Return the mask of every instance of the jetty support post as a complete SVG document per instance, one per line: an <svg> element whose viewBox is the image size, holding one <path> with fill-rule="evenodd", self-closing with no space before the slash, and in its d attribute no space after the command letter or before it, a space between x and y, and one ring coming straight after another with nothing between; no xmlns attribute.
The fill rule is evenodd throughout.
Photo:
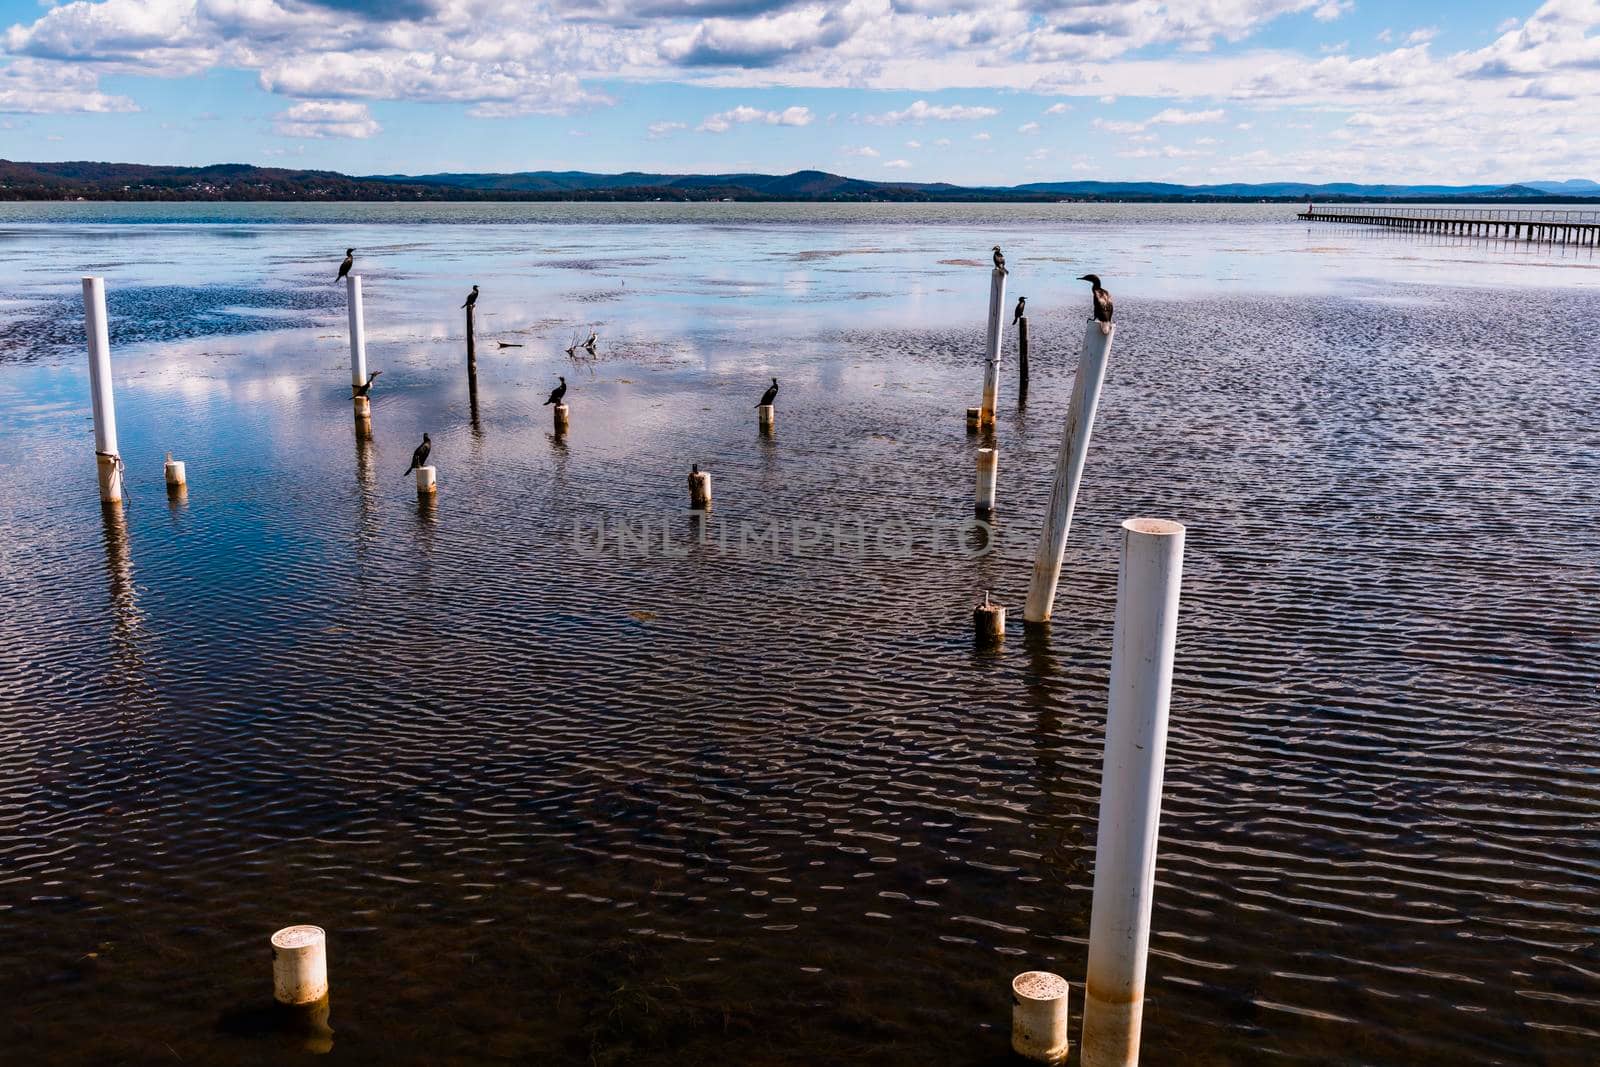
<svg viewBox="0 0 1600 1067"><path fill-rule="evenodd" d="M977 453L977 476L975 512L978 517L989 517L994 515L996 504L998 457L998 448L992 446L979 449Z"/></svg>
<svg viewBox="0 0 1600 1067"><path fill-rule="evenodd" d="M466 316L466 353L469 390L475 393L476 387L476 360L475 355L474 316L475 308L470 304L465 308Z"/></svg>
<svg viewBox="0 0 1600 1067"><path fill-rule="evenodd" d="M1087 324L1050 496L1048 511L1037 550L1023 620L1029 624L1048 623L1051 614L1077 494L1091 437L1094 419L1115 334L1115 325L1090 319Z"/></svg>
<svg viewBox="0 0 1600 1067"><path fill-rule="evenodd" d="M985 372L980 410L980 422L982 426L989 426L994 424L998 386L1001 348L1003 333L1003 311L1007 273L998 267L992 270L985 354Z"/></svg>
<svg viewBox="0 0 1600 1067"><path fill-rule="evenodd" d="M691 509L700 512L710 512L712 505L712 496L711 481L709 472L701 471L695 463L688 477L688 483Z"/></svg>
<svg viewBox="0 0 1600 1067"><path fill-rule="evenodd" d="M314 1004L328 996L325 932L320 927L309 925L296 925L277 930L270 939L273 964L274 999L284 1006L299 1007Z"/></svg>
<svg viewBox="0 0 1600 1067"><path fill-rule="evenodd" d="M1013 979L1012 1048L1020 1057L1031 1062L1055 1065L1065 1063L1069 1052L1069 986L1065 979L1050 972L1030 971L1018 975Z"/></svg>
<svg viewBox="0 0 1600 1067"><path fill-rule="evenodd" d="M115 415L107 313L103 277L84 276L82 285L89 363L91 396L99 492L102 503L118 503L122 500L123 466L118 444Z"/></svg>
<svg viewBox="0 0 1600 1067"><path fill-rule="evenodd" d="M1079 1047L1083 1067L1134 1067L1138 1062L1182 568L1186 531L1181 524L1161 519L1133 518L1123 523L1092 900L1083 1028Z"/></svg>
<svg viewBox="0 0 1600 1067"><path fill-rule="evenodd" d="M1028 320L1026 316L1021 316L1017 323L1017 340L1019 363L1019 402L1025 401L1026 393L1029 382L1029 335Z"/></svg>

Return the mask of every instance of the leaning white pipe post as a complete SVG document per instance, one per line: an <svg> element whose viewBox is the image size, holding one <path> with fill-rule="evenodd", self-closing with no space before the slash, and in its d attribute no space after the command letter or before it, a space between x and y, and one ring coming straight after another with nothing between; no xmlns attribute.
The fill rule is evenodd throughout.
<svg viewBox="0 0 1600 1067"><path fill-rule="evenodd" d="M1003 328L1003 311L1007 273L996 267L992 272L985 355L986 360L982 399L980 409L980 423L984 426L993 425L995 418Z"/></svg>
<svg viewBox="0 0 1600 1067"><path fill-rule="evenodd" d="M273 971L274 999L280 1004L288 1006L302 1006L314 1004L328 996L325 932L319 927L311 925L297 925L281 929L271 936Z"/></svg>
<svg viewBox="0 0 1600 1067"><path fill-rule="evenodd" d="M118 444L115 417L108 326L103 278L84 276L82 282L88 352L98 482L101 502L116 503L122 500L122 464Z"/></svg>
<svg viewBox="0 0 1600 1067"><path fill-rule="evenodd" d="M1074 508L1115 329L1113 324L1103 324L1091 319L1087 325L1052 487L1048 512L1037 550L1027 599L1024 608L1024 622L1031 624L1047 623L1050 618Z"/></svg>
<svg viewBox="0 0 1600 1067"><path fill-rule="evenodd" d="M437 489L436 482L436 468L430 465L416 468L416 489L419 497L428 497L436 493Z"/></svg>
<svg viewBox="0 0 1600 1067"><path fill-rule="evenodd" d="M1095 864L1083 1027L1080 1046L1082 1067L1134 1067L1138 1060L1178 613L1186 527L1164 519L1134 518L1123 522Z"/></svg>
<svg viewBox="0 0 1600 1067"><path fill-rule="evenodd" d="M1012 1050L1031 1063L1061 1064L1066 1062L1070 1048L1069 1035L1069 986L1065 979L1050 972L1030 971L1018 975L1013 979Z"/></svg>
<svg viewBox="0 0 1600 1067"><path fill-rule="evenodd" d="M975 513L980 517L991 516L995 513L997 483L998 447L988 447L977 450L977 475Z"/></svg>
<svg viewBox="0 0 1600 1067"><path fill-rule="evenodd" d="M361 275L356 274L346 275L348 328L350 348L352 392L366 383L367 371L364 326L364 316ZM370 407L366 412L370 416ZM357 404L358 409L364 405Z"/></svg>

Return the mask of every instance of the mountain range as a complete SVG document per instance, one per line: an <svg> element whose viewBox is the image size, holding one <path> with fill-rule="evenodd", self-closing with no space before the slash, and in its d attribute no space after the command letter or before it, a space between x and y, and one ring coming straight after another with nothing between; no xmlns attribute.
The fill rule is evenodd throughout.
<svg viewBox="0 0 1600 1067"><path fill-rule="evenodd" d="M187 167L95 162L0 162L0 200L326 200L436 201L447 200L673 200L985 202L1118 201L1315 201L1445 199L1542 202L1600 197L1600 183L1582 179L1480 185L1386 184L1273 182L1188 185L1158 182L1040 182L1009 186L964 186L946 183L878 182L809 169L783 175L748 173L678 175L643 172L604 174L576 171L351 176L330 171L267 168L238 164Z"/></svg>

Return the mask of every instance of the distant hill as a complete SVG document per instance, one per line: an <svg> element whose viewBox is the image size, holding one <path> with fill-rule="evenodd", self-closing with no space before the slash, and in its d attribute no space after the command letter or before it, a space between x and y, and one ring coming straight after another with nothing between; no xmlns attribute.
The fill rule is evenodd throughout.
<svg viewBox="0 0 1600 1067"><path fill-rule="evenodd" d="M1189 185L1155 182L1042 182L1003 187L968 187L945 183L879 182L810 169L783 175L748 173L678 175L642 172L604 174L576 171L351 176L329 171L264 168L241 164L184 167L95 162L26 163L0 160L0 200L223 200L227 201L670 200L984 202L1121 201L1246 201L1439 200L1556 202L1581 197L1600 197L1600 185L1586 180L1467 186L1276 183Z"/></svg>

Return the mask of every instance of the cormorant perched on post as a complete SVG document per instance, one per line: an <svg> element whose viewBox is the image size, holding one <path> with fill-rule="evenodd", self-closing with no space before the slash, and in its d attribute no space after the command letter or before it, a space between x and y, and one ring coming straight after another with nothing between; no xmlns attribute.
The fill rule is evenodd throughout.
<svg viewBox="0 0 1600 1067"><path fill-rule="evenodd" d="M1093 317L1095 321L1111 324L1113 316L1113 301L1110 293L1103 288L1099 277L1094 274L1087 274L1077 279L1091 282L1092 287L1093 305Z"/></svg>
<svg viewBox="0 0 1600 1067"><path fill-rule="evenodd" d="M431 442L428 434L424 432L422 443L414 450L411 465L402 477L410 475L419 468L425 465L431 448Z"/></svg>
<svg viewBox="0 0 1600 1067"><path fill-rule="evenodd" d="M1015 310L1012 325L1016 326L1025 313L1026 296L1019 297Z"/></svg>
<svg viewBox="0 0 1600 1067"><path fill-rule="evenodd" d="M372 386L375 380L382 372L380 369L371 373L364 384L353 386L353 397L368 397Z"/></svg>
<svg viewBox="0 0 1600 1067"><path fill-rule="evenodd" d="M461 307L469 309L475 307L479 294L479 286L474 284L471 289L470 293Z"/></svg>
<svg viewBox="0 0 1600 1067"><path fill-rule="evenodd" d="M558 376L561 384L550 393L549 397L542 406L552 405L561 403L567 389L567 385L564 378Z"/></svg>
<svg viewBox="0 0 1600 1067"><path fill-rule="evenodd" d="M340 266L336 281L342 280L349 274L353 267L353 248L347 248L346 255Z"/></svg>
<svg viewBox="0 0 1600 1067"><path fill-rule="evenodd" d="M1003 273L1008 273L1003 254L999 245L993 246L993 260L995 268L999 270Z"/></svg>
<svg viewBox="0 0 1600 1067"><path fill-rule="evenodd" d="M597 331L592 331L588 338L584 343L582 347L593 353L597 343Z"/></svg>
<svg viewBox="0 0 1600 1067"><path fill-rule="evenodd" d="M760 407L773 404L776 396L779 390L778 380L773 376L771 386L764 392L756 407Z"/></svg>

